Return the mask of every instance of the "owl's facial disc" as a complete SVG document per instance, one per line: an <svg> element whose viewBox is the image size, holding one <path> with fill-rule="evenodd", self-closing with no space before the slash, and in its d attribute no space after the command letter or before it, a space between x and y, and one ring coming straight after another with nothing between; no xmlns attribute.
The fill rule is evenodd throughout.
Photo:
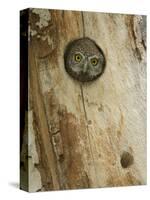
<svg viewBox="0 0 150 200"><path fill-rule="evenodd" d="M101 76L104 71L105 67L105 57L102 50L101 49L95 42L89 38L85 38L87 37L83 38L80 38L70 42L67 46L64 56L65 62L65 68L69 75L78 80L82 82L85 82L94 80Z"/></svg>

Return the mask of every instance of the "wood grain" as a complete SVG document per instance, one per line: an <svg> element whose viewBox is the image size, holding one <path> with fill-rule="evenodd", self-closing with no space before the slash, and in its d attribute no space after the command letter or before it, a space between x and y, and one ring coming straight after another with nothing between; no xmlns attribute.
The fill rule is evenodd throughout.
<svg viewBox="0 0 150 200"><path fill-rule="evenodd" d="M30 148L33 155L27 158L32 161L28 165L32 181L29 185L27 190L32 192L65 189L88 188L118 186L146 184L146 41L144 37L145 16L112 14L88 12L33 9L29 9L29 48L29 67L28 79L29 83L28 92L28 112L32 117L29 123L32 130L28 129L28 135L33 134L32 140L34 141ZM106 58L106 69L102 77L90 83L81 83L71 78L66 72L64 66L64 52L67 44L71 41L81 37L89 37L95 41L103 50Z"/></svg>

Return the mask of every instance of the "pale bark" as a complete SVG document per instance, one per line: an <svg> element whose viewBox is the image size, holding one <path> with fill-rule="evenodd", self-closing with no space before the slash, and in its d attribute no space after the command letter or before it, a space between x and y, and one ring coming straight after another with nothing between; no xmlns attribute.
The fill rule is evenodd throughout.
<svg viewBox="0 0 150 200"><path fill-rule="evenodd" d="M29 94L28 117L28 140L32 140L29 146L28 159L28 169L29 175L33 180L29 179L28 191L69 189L132 185L146 184L146 33L145 16L97 13L91 12L79 12L29 9L29 16L30 26L29 35L29 81L28 96ZM95 41L103 50L106 60L106 69L103 75L95 81L83 84L71 78L64 69L64 51L67 44L71 41L81 37L89 37ZM44 11L46 13L43 18Z"/></svg>

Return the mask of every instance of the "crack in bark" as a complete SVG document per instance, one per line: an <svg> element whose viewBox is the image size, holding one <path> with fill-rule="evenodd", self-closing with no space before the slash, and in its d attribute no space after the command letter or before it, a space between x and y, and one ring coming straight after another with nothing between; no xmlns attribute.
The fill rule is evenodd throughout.
<svg viewBox="0 0 150 200"><path fill-rule="evenodd" d="M43 146L42 150L45 151L41 153L43 154L44 152L45 156L45 158L43 161L47 168L49 172L48 176L52 178L53 189L54 188L60 189L59 188L59 184L58 177L56 169L54 153L53 149L50 144L48 147L47 145L48 141L47 140L52 144L52 142L48 134L49 132L49 128L47 119L47 115L45 105L44 99L43 101L42 97L43 97L41 89L39 82L39 76L37 66L37 64L35 60L36 57L34 51L35 49L33 44L31 42L29 49L29 66L33 66L31 67L30 68L30 73L31 85L32 93L34 90L33 102L35 106L34 108L34 112L36 109L36 113L34 113L35 115L38 129L39 137L42 144L43 142ZM46 190L49 190L49 185L46 185ZM41 118L43 119L42 123L40 119ZM46 163L45 161L46 159Z"/></svg>
<svg viewBox="0 0 150 200"><path fill-rule="evenodd" d="M80 85L81 93L82 100L84 112L86 121L87 123L88 120L86 111L84 98L83 89L82 85Z"/></svg>
<svg viewBox="0 0 150 200"><path fill-rule="evenodd" d="M82 18L83 30L83 37L85 37L85 24L84 19L83 12L81 12Z"/></svg>
<svg viewBox="0 0 150 200"><path fill-rule="evenodd" d="M142 44L144 48L145 52L146 51L146 47L144 39L142 39Z"/></svg>
<svg viewBox="0 0 150 200"><path fill-rule="evenodd" d="M90 132L88 126L87 127L88 119L86 109L84 98L83 89L82 85L80 85L81 94L83 107L84 111L84 113L86 121L86 129L88 134L88 138L90 150L93 162L94 169L95 173L95 178L98 185L98 182L96 174L97 174L96 171L95 163L93 151L91 145L92 147L90 137Z"/></svg>
<svg viewBox="0 0 150 200"><path fill-rule="evenodd" d="M59 132L60 134L60 130L58 130L54 132L51 132L52 137L53 136L58 134Z"/></svg>
<svg viewBox="0 0 150 200"><path fill-rule="evenodd" d="M135 47L134 51L136 56L137 56L138 59L141 63L142 58L139 47L137 45L137 40L136 42L137 38L134 30L134 17L132 17L130 23L131 21L131 31L134 43Z"/></svg>
<svg viewBox="0 0 150 200"><path fill-rule="evenodd" d="M142 51L143 51L140 47L139 45L143 46L144 50L146 50L146 46L145 41L143 37L144 37L143 34L144 30L142 28L142 24L137 22L135 24L134 19L134 17L131 17L130 20L131 36L132 35L135 48L133 49L137 58L138 58L139 62L141 62L143 58L142 57ZM141 36L141 40L139 40L140 35L139 37L138 33L136 33L135 26L138 26L139 30L140 28Z"/></svg>
<svg viewBox="0 0 150 200"><path fill-rule="evenodd" d="M64 18L65 12L66 11L62 10L61 15L62 18Z"/></svg>

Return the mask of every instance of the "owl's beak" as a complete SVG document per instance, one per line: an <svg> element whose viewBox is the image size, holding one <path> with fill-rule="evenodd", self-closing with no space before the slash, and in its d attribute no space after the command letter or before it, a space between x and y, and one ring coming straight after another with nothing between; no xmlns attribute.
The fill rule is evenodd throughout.
<svg viewBox="0 0 150 200"><path fill-rule="evenodd" d="M87 70L88 64L89 63L85 62L83 68L83 69L84 74Z"/></svg>

